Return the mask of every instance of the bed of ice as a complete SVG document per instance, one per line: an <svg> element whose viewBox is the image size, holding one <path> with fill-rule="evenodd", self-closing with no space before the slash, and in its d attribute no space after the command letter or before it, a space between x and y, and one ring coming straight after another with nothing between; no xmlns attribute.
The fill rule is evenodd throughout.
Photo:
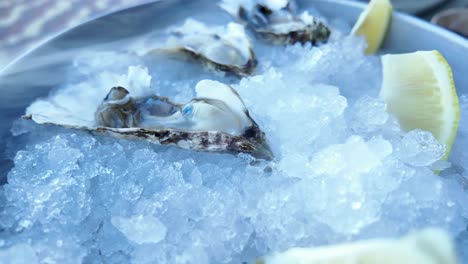
<svg viewBox="0 0 468 264"><path fill-rule="evenodd" d="M197 64L170 60L159 63L149 58L141 59L131 54L97 51L79 55L70 70L70 83L59 88L85 91L95 87L138 84L148 73L152 77L151 86L156 93L172 97L179 102L192 98L194 85L199 79L212 78L232 83L245 102L252 116L265 132L276 157L272 162L253 162L250 156L201 153L154 145L140 141L127 141L56 127L35 125L31 122L18 120L11 131L15 136L8 150L16 165L8 175L8 184L0 187L0 263L240 263L272 251L284 250L296 246L313 246L378 237L395 237L415 229L431 226L445 228L456 241L458 255L468 264L468 154L464 150L468 145L468 94L459 94L462 111L461 124L449 163L439 161L445 150L430 133L422 131L402 132L395 118L386 113L386 106L378 97L381 79L380 59L376 56L365 56L363 39L345 36L335 32L330 43L317 48L308 46L270 47L256 43L256 49L260 62L257 76L240 80L203 71ZM130 66L141 73L128 75ZM439 176L434 173L434 169L443 169Z"/></svg>

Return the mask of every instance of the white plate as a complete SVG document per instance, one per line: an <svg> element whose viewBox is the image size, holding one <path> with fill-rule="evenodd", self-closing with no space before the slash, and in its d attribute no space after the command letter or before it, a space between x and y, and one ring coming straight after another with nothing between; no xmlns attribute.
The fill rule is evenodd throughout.
<svg viewBox="0 0 468 264"><path fill-rule="evenodd" d="M391 0L392 3L396 9L404 12L414 14L428 9L442 3L448 1L446 0Z"/></svg>

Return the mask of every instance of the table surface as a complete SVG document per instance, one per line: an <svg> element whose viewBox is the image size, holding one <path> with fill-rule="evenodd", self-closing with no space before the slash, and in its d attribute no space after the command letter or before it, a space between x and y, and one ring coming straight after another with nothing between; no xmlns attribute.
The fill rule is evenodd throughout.
<svg viewBox="0 0 468 264"><path fill-rule="evenodd" d="M149 0L69 0L65 1L59 0L0 0L0 69L17 56L29 49L42 40L49 36L81 23L86 20L98 15L148 1ZM416 13L423 18L430 19L436 12L453 7L468 7L468 0L393 0L395 5L412 12L419 7L423 1L430 5L435 2L444 2L434 9Z"/></svg>

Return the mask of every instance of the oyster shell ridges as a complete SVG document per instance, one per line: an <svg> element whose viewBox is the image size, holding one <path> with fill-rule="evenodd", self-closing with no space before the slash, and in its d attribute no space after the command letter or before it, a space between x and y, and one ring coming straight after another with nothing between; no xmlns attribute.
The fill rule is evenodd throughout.
<svg viewBox="0 0 468 264"><path fill-rule="evenodd" d="M299 43L304 44L309 42L313 45L327 42L332 31L322 22L308 14L308 12L304 12L300 15L297 15L297 10L295 1L291 0L285 1L276 1L268 0L264 1L246 0L224 0L220 2L220 7L229 13L239 21L247 26L251 29L262 39L273 44L279 45L283 45Z"/></svg>
<svg viewBox="0 0 468 264"><path fill-rule="evenodd" d="M225 72L241 77L251 75L254 71L258 63L256 56L253 50L253 46L252 42L245 32L244 27L240 24L232 22L224 26L208 26L194 19L187 19L182 26L173 28L169 30L170 37L163 48L158 50L168 52L185 54L199 62L206 68L210 70Z"/></svg>
<svg viewBox="0 0 468 264"><path fill-rule="evenodd" d="M165 97L150 95L133 98L124 87L113 87L105 98L95 109L97 109L93 120L84 120L77 123L79 113L70 113L70 110L54 103L54 96L33 104L28 110L25 118L31 119L38 124L57 125L62 127L78 129L125 139L142 139L157 144L174 146L185 149L199 151L229 153L233 154L242 153L247 153L256 158L270 160L274 157L268 144L264 133L250 115L238 93L228 85L216 81L202 80L197 84L195 89L198 97L185 104L175 104ZM224 122L223 117L227 118L228 122ZM218 117L213 120L209 117ZM189 112L185 110L191 108Z"/></svg>

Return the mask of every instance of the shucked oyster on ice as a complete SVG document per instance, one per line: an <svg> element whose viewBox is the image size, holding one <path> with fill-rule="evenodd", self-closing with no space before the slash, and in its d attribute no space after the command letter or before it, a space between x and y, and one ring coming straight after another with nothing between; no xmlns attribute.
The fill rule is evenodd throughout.
<svg viewBox="0 0 468 264"><path fill-rule="evenodd" d="M181 148L201 151L235 153L248 153L257 158L272 159L272 153L266 141L265 135L250 115L239 95L229 86L216 81L202 80L195 87L197 97L184 104L173 103L168 98L154 95L150 95L139 97L132 97L129 91L122 87L115 87L111 88L104 100L95 107L94 117L84 116L56 100L60 98L65 104L74 98L80 98L80 96L69 94L67 99L66 93L54 96L45 100L40 100L27 109L27 117L40 124L50 124L107 134L111 136L130 139L143 139L162 145L173 145Z"/></svg>
<svg viewBox="0 0 468 264"><path fill-rule="evenodd" d="M170 36L162 50L170 52L176 52L188 55L203 64L206 68L231 73L238 76L244 76L252 74L257 64L257 60L253 49L253 45L246 33L243 26L237 23L230 23L225 26L211 26L209 27L202 23L193 19L187 19L182 26L173 28L169 30Z"/></svg>
<svg viewBox="0 0 468 264"><path fill-rule="evenodd" d="M330 29L324 24L304 11L301 15L297 15L296 5L294 0L222 0L220 6L229 13L255 31L257 35L269 42L280 45L299 43L304 44L309 42L315 45L327 41L331 33Z"/></svg>

